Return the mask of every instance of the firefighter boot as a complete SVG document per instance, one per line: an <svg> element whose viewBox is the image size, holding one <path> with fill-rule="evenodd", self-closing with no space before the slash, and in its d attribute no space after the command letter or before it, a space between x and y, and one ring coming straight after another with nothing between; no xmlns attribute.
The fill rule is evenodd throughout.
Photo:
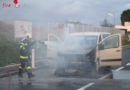
<svg viewBox="0 0 130 90"><path fill-rule="evenodd" d="M23 78L23 70L21 69L19 69L18 76L21 78Z"/></svg>
<svg viewBox="0 0 130 90"><path fill-rule="evenodd" d="M30 79L36 76L34 74L33 75L31 71L26 72L28 73L28 78Z"/></svg>

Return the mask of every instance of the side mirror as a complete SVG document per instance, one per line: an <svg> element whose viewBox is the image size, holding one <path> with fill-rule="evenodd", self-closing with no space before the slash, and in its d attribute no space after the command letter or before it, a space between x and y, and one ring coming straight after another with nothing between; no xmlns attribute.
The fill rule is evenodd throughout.
<svg viewBox="0 0 130 90"><path fill-rule="evenodd" d="M104 45L102 43L98 45L99 50L103 50L104 49Z"/></svg>

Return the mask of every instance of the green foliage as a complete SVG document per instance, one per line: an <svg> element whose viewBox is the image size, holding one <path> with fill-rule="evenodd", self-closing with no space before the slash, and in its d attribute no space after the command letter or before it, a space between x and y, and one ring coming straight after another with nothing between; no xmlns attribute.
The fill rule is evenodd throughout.
<svg viewBox="0 0 130 90"><path fill-rule="evenodd" d="M3 66L8 65L12 63L18 63L19 61L19 51L18 44L17 43L12 41L13 42L0 42L0 66Z"/></svg>
<svg viewBox="0 0 130 90"><path fill-rule="evenodd" d="M126 34L126 35L122 37L122 45L130 45L130 42L128 38L128 34Z"/></svg>

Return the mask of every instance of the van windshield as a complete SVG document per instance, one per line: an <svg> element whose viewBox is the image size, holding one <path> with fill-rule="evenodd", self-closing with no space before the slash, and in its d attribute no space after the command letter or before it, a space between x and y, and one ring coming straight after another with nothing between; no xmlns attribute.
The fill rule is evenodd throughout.
<svg viewBox="0 0 130 90"><path fill-rule="evenodd" d="M93 35L75 35L67 37L66 37L64 41L64 45L68 46L72 46L72 48L78 48L83 49L94 48L96 46L97 42L97 36Z"/></svg>

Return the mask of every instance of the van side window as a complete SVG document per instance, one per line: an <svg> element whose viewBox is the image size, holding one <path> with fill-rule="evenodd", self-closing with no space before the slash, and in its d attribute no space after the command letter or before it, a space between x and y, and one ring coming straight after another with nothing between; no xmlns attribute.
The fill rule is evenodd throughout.
<svg viewBox="0 0 130 90"><path fill-rule="evenodd" d="M119 46L119 36L113 36L109 38L108 37L105 41L104 39L103 45L104 43L104 49L114 48L118 48Z"/></svg>
<svg viewBox="0 0 130 90"><path fill-rule="evenodd" d="M109 36L111 34L103 34L103 39Z"/></svg>

